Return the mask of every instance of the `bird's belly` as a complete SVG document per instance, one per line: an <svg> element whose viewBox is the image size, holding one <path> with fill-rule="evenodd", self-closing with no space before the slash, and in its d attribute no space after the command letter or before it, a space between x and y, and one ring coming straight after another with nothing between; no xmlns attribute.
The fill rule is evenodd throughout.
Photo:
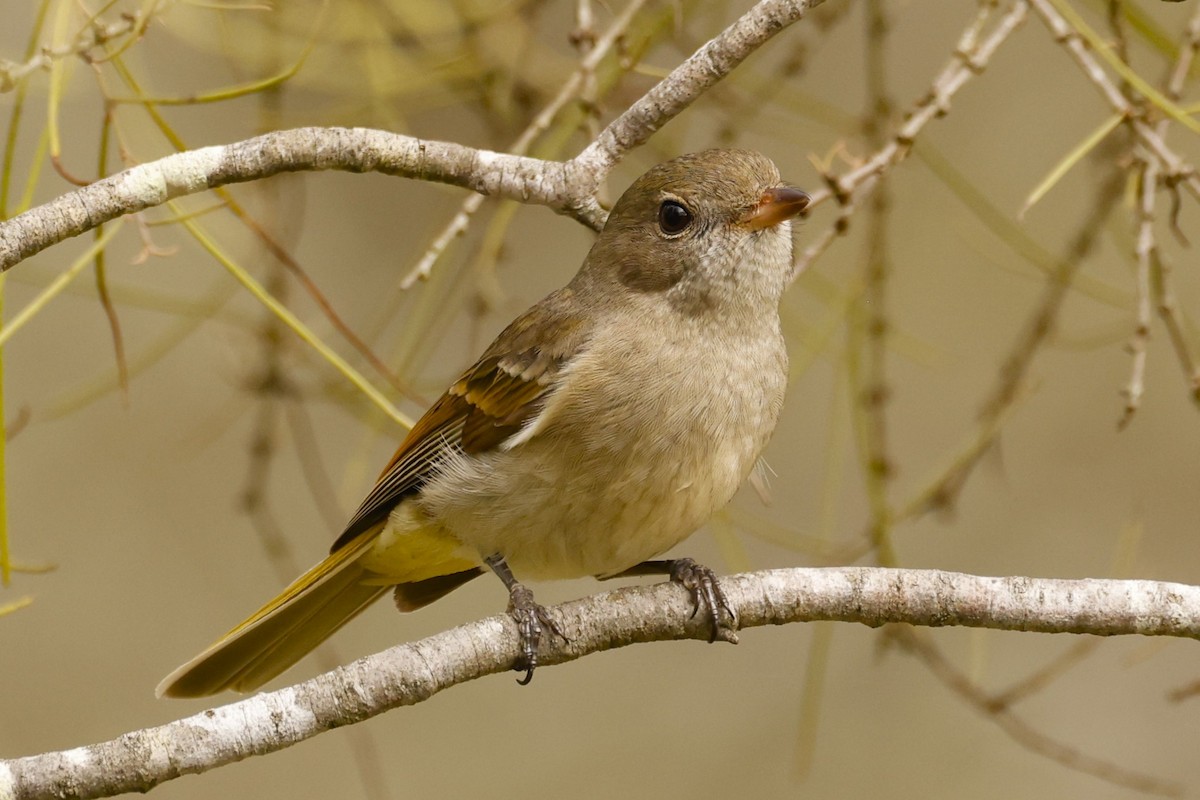
<svg viewBox="0 0 1200 800"><path fill-rule="evenodd" d="M420 493L401 502L390 516L364 566L387 583L416 581L477 566L490 554L503 555L519 579L557 579L616 573L660 554L685 539L731 499L753 465L772 429L777 401L769 397L730 409L730 395L723 393L717 407L690 398L688 413L635 418L653 419L651 426L586 440L573 439L550 431L508 450L495 450L479 455L450 454ZM766 423L740 427L726 424L733 414L766 414ZM589 430L613 433L618 423L600 421ZM566 430L590 429L568 424Z"/></svg>
<svg viewBox="0 0 1200 800"><path fill-rule="evenodd" d="M449 454L415 499L426 516L480 557L501 554L519 579L577 577L618 572L656 556L681 542L728 502L748 474L774 429L786 383L786 354L778 327L768 319L757 329L750 323L731 341L715 341L700 327L693 335L664 339L651 324L640 326L633 337L625 326L618 341L594 341L533 420L504 446L478 454Z"/></svg>
<svg viewBox="0 0 1200 800"><path fill-rule="evenodd" d="M731 499L759 454L773 425L751 426L746 433L734 434L719 415L716 424L679 423L673 428L659 419L644 431L627 431L611 446L565 439L548 432L509 450L459 458L442 470L441 475L423 488L419 501L423 509L457 540L476 549L482 558L497 552L505 557L518 578L551 579L615 573L660 554L685 539Z"/></svg>
<svg viewBox="0 0 1200 800"><path fill-rule="evenodd" d="M560 471L561 455L550 453L533 454L529 448L520 459L500 459L488 476L481 476L486 491L438 505L436 492L423 491L422 504L456 539L477 549L480 555L503 554L517 576L538 579L568 578L617 572L659 554L686 538L732 496L742 476L740 468L682 475L677 464L659 464L657 474L637 469L613 470L607 465L577 463L566 475ZM547 478L557 473L557 481Z"/></svg>

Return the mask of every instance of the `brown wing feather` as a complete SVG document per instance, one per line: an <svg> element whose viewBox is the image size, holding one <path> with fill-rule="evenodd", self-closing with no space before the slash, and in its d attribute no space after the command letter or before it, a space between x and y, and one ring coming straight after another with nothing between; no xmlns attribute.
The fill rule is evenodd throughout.
<svg viewBox="0 0 1200 800"><path fill-rule="evenodd" d="M499 446L538 413L564 367L586 342L589 326L577 312L575 293L569 286L550 295L508 326L474 365L417 421L384 469L376 483L330 551L336 552L365 530L385 519L398 502L418 489L426 481L447 449L457 449L469 454L479 454Z"/></svg>
<svg viewBox="0 0 1200 800"><path fill-rule="evenodd" d="M589 328L575 312L575 292L569 287L549 296L505 329L484 355L422 416L396 452L325 560L295 581L282 594L195 659L172 673L159 687L159 695L202 696L228 688L250 691L284 670L371 603L387 588L364 580L363 556L368 553L392 509L406 496L421 489L448 450L477 454L500 445L538 412L567 365L586 343ZM429 603L482 572L476 568L395 587L396 604L407 611Z"/></svg>
<svg viewBox="0 0 1200 800"><path fill-rule="evenodd" d="M450 393L462 398L470 407L464 422L461 442L464 451L471 454L482 453L495 447L520 430L521 426L540 409L542 399L551 385L550 380L558 371L556 364L552 370L545 370L532 379L525 379L522 374L515 374L504 359L494 359L492 364L484 365L464 377L450 389Z"/></svg>

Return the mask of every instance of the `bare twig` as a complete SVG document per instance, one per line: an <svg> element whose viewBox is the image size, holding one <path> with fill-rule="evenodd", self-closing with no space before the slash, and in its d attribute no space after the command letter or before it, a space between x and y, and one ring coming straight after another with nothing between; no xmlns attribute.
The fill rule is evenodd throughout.
<svg viewBox="0 0 1200 800"><path fill-rule="evenodd" d="M1165 258L1160 255L1151 263L1155 298L1159 316L1163 321L1185 377L1188 382L1188 388L1193 402L1200 403L1200 365L1192 351L1192 347L1184 332L1178 309L1178 305L1170 278L1170 270Z"/></svg>
<svg viewBox="0 0 1200 800"><path fill-rule="evenodd" d="M137 13L122 14L110 22L95 18L82 28L72 41L58 47L44 47L26 61L19 63L0 59L0 93L11 91L32 73L49 68L53 62L75 56L91 61L90 51L124 35L136 35L145 28L149 21L160 10L161 1L141 5Z"/></svg>
<svg viewBox="0 0 1200 800"><path fill-rule="evenodd" d="M1129 101L1097 61L1080 35L1059 13L1050 0L1027 0L1028 4L1038 13L1054 35L1076 61L1085 75L1098 89L1112 109L1125 117L1136 136L1154 158L1159 160L1164 179L1174 183L1183 183L1195 196L1200 197L1200 179L1194 167L1169 148L1154 127L1149 124Z"/></svg>
<svg viewBox="0 0 1200 800"><path fill-rule="evenodd" d="M1100 643L1100 639L1082 639L1073 644L1068 650L1042 667L1003 691L991 694L988 705L995 710L1006 710L1023 700L1038 693L1060 678L1090 655Z"/></svg>
<svg viewBox="0 0 1200 800"><path fill-rule="evenodd" d="M1200 370L1190 344L1184 333L1179 314L1169 267L1163 254L1155 246L1150 265L1155 304L1189 385L1189 391L1194 402L1200 403ZM1173 101L1177 101L1182 97L1186 79L1191 69L1200 46L1200 8L1191 18L1175 63L1166 81L1166 96ZM1176 200L1170 222L1179 235L1176 218L1178 210L1178 191L1174 184L1168 181L1166 185ZM1156 133L1165 138L1169 121L1165 116L1155 126Z"/></svg>
<svg viewBox="0 0 1200 800"><path fill-rule="evenodd" d="M597 139L600 131L599 123L598 90L595 72L595 61L588 65L588 54L597 46L597 36L594 28L595 22L591 0L576 0L576 26L569 38L582 57L582 85L580 91L580 99L585 107L585 127L591 140ZM630 2L629 6L642 5L637 2Z"/></svg>
<svg viewBox="0 0 1200 800"><path fill-rule="evenodd" d="M165 781L287 747L325 731L361 721L396 707L419 703L452 686L510 669L519 652L519 640L514 622L499 615L373 655L300 684L237 702L154 728L131 732L109 742L0 762L0 800L101 797L129 791L145 791ZM776 570L725 577L721 582L744 628L820 620L857 622L873 626L896 622L937 626L954 625L1052 633L1083 633L1106 636L1135 634L1200 639L1200 587L1139 580L996 578L935 571L870 568ZM565 663L595 652L651 641L709 638L707 621L693 615L690 595L668 583L623 589L561 605L551 610L572 639L544 644L544 665Z"/></svg>
<svg viewBox="0 0 1200 800"><path fill-rule="evenodd" d="M878 177L903 159L908 153L915 139L929 122L947 112L953 97L971 78L983 72L995 52L1022 23L1027 15L1026 0L1016 0L983 42L978 41L982 18L975 18L961 36L954 57L935 78L928 94L906 115L905 120L892 135L889 142L851 171L841 176L825 173L827 187L811 192L810 209L832 198L843 208L837 220L801 253L793 270L793 276L799 275L839 236L845 233L854 207L873 191Z"/></svg>
<svg viewBox="0 0 1200 800"><path fill-rule="evenodd" d="M898 566L891 539L894 517L888 495L894 468L888 449L887 409L890 390L887 381L888 330L888 285L891 271L889 229L891 194L887 184L881 184L871 195L866 218L867 257L865 263L859 317L851 346L861 346L862 370L851 369L851 380L857 394L856 407L862 418L861 430L866 491L871 510L870 539L878 564L885 566ZM890 26L881 0L870 0L867 12L866 68L868 111L863 120L864 133L868 146L877 149L885 145L887 129L892 111L892 101L887 90L887 38Z"/></svg>
<svg viewBox="0 0 1200 800"><path fill-rule="evenodd" d="M1144 391L1144 380L1151 321L1151 279L1152 265L1157 256L1157 246L1154 227L1155 203L1159 175L1157 159L1150 158L1140 164L1138 199L1136 207L1137 240L1136 245L1136 326L1129 343L1129 348L1133 356L1129 381L1125 390L1126 403L1121 417L1118 422L1118 428L1124 428L1132 419L1139 407Z"/></svg>
<svg viewBox="0 0 1200 800"><path fill-rule="evenodd" d="M1036 355L1051 337L1061 310L1081 266L1096 245L1104 222L1121 195L1124 173L1114 167L1096 190L1091 207L1085 213L1065 255L1047 277L1040 300L1001 364L995 384L982 404L979 416L981 437L931 488L921 493L921 505L909 505L905 513L921 513L953 505L977 465L1001 429L999 422L1025 390L1029 371Z"/></svg>
<svg viewBox="0 0 1200 800"><path fill-rule="evenodd" d="M1187 77L1190 72L1198 50L1200 50L1200 8L1197 8L1190 20L1178 56L1166 81L1166 96L1173 101L1181 100Z"/></svg>
<svg viewBox="0 0 1200 800"><path fill-rule="evenodd" d="M1030 751L1053 760L1063 766L1092 776L1115 785L1149 794L1171 797L1182 797L1185 791L1180 784L1131 770L1106 760L1089 755L1050 737L1023 720L1006 707L997 705L994 698L970 680L952 664L918 632L899 628L895 632L899 640L908 649L918 655L934 675L978 711L994 722L1013 740Z"/></svg>
<svg viewBox="0 0 1200 800"><path fill-rule="evenodd" d="M1200 400L1200 375L1195 368L1188 344L1177 316L1172 285L1157 242L1155 226L1157 192L1162 182L1162 162L1151 153L1144 153L1137 159L1138 195L1134 211L1137 234L1135 249L1136 269L1136 326L1129 346L1133 356L1130 379L1125 390L1126 405L1118 424L1119 428L1126 427L1139 407L1144 390L1148 340L1150 336L1152 293L1157 303L1158 310L1190 383L1194 399ZM1165 80L1164 96L1171 102L1177 102L1182 96L1186 78L1200 44L1200 10L1193 14L1176 60ZM1165 143L1170 118L1165 114L1152 126L1155 134ZM1142 111L1142 122L1149 123L1151 106ZM1120 91L1127 96L1134 90L1124 81Z"/></svg>
<svg viewBox="0 0 1200 800"><path fill-rule="evenodd" d="M935 78L929 92L906 116L904 121L886 144L856 168L840 177L819 166L828 186L812 193L811 207L832 198L839 203L839 217L802 251L793 269L793 277L798 276L838 238L848 230L849 221L866 198L871 196L883 174L907 155L915 139L929 122L946 112L954 95L971 78L983 72L995 52L1023 22L1027 14L1026 0L1015 0L987 35L981 39L990 9L985 5L960 36L954 57ZM1024 370L1016 361L1005 367L1009 378L987 404L982 423L986 440L970 450L970 457L959 461L919 502L921 511L950 502L975 464L999 429L997 422L1005 408L1018 395ZM1031 326L1037 337L1031 346L1028 341L1019 351L1029 358L1045 335L1069 284L1075 267L1063 262L1060 269L1067 274L1057 274L1046 290L1052 295L1044 302L1039 318L1043 324ZM899 514L903 518L920 512L911 504Z"/></svg>
<svg viewBox="0 0 1200 800"><path fill-rule="evenodd" d="M1200 680L1196 680L1168 692L1167 697L1168 700L1176 703L1191 699L1200 695Z"/></svg>
<svg viewBox="0 0 1200 800"><path fill-rule="evenodd" d="M361 172L370 171L461 186L482 194L541 204L570 215L596 230L603 224L605 213L596 200L596 190L621 155L644 141L773 36L801 17L821 0L763 0L689 58L608 126L596 141L568 163L529 158L363 128L305 128L270 133L238 143L178 153L106 178L0 223L0 270L5 270L37 252L112 219L216 186L259 179L283 172L333 169Z"/></svg>
<svg viewBox="0 0 1200 800"><path fill-rule="evenodd" d="M722 79L769 39L803 17L809 9L820 4L821 0L762 0L748 12L698 50L605 128L596 140L574 159L575 166L583 172L597 177L598 184L626 152L643 143L656 131L686 108L712 86Z"/></svg>
<svg viewBox="0 0 1200 800"><path fill-rule="evenodd" d="M636 15L645 4L646 0L631 0L605 32L584 55L578 67L564 83L559 92L535 117L508 150L515 155L524 155L541 134L548 130L553 121L565 106L594 84L595 69L625 33ZM484 196L476 194L465 199L452 219L434 239L414 267L399 284L402 290L410 289L418 280L427 280L434 265L451 242L465 233L472 217L483 204Z"/></svg>

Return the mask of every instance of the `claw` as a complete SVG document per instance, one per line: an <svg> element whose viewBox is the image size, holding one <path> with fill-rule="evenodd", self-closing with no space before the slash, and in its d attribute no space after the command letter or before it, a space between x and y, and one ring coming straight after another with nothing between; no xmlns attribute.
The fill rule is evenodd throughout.
<svg viewBox="0 0 1200 800"><path fill-rule="evenodd" d="M498 553L484 558L485 563L498 575L509 591L508 613L517 625L520 643L520 653L513 667L515 671L525 671L524 677L517 680L519 685L528 685L538 664L538 653L543 627L566 643L569 641L557 623L544 607L536 603L532 591L516 580L503 556Z"/></svg>
<svg viewBox="0 0 1200 800"><path fill-rule="evenodd" d="M691 593L694 607L691 618L695 618L703 609L707 614L711 627L709 642L714 642L719 638L726 641L736 642L737 617L718 581L715 573L709 568L699 564L690 558L682 558L671 561L669 573L671 580L680 584ZM722 610L728 616L729 622L725 623L722 617Z"/></svg>
<svg viewBox="0 0 1200 800"><path fill-rule="evenodd" d="M510 589L509 613L517 625L520 642L521 653L514 665L514 671L525 671L524 677L517 680L518 685L528 685L538 664L538 653L543 629L547 630L565 643L569 641L554 618L550 615L546 608L535 602L532 591L523 585L515 582Z"/></svg>

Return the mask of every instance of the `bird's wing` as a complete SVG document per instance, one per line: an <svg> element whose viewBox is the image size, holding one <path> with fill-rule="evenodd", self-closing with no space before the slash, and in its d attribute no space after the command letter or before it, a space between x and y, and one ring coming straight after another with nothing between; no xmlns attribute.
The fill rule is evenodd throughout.
<svg viewBox="0 0 1200 800"><path fill-rule="evenodd" d="M553 293L509 325L469 370L417 421L331 549L333 553L350 544L361 533L384 521L399 501L416 491L434 474L440 461L450 452L479 454L500 446L538 414L569 361L582 350L587 340L590 326L577 312L573 289L566 288Z"/></svg>

